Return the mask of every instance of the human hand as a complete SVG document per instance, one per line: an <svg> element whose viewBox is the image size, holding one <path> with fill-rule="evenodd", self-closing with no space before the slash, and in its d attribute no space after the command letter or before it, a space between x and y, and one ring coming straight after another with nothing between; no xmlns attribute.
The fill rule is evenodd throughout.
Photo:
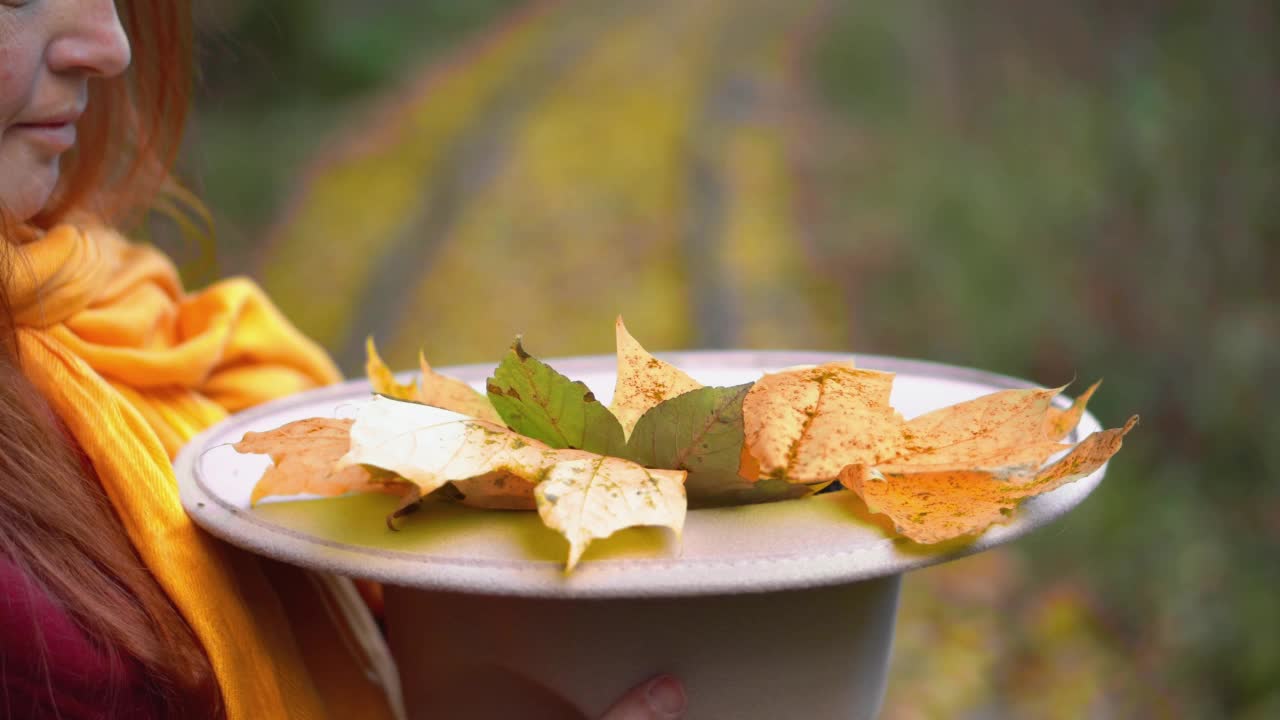
<svg viewBox="0 0 1280 720"><path fill-rule="evenodd" d="M670 675L660 675L630 690L599 719L602 720L680 720L685 717L687 700L684 688L678 679Z"/></svg>
<svg viewBox="0 0 1280 720"><path fill-rule="evenodd" d="M589 720L567 700L543 685L499 666L486 666L482 668L470 667L456 673L429 676L422 682L405 685L410 720L496 720ZM686 695L682 683L673 676L664 674L652 678L630 689L597 720L681 720L685 719Z"/></svg>

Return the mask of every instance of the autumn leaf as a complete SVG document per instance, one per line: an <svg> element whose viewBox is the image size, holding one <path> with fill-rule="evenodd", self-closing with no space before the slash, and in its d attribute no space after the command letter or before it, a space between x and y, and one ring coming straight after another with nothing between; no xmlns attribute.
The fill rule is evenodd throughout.
<svg viewBox="0 0 1280 720"><path fill-rule="evenodd" d="M480 507L499 507L499 501L520 504L520 494L530 489L546 525L563 533L570 543L569 569L573 568L591 540L607 537L619 529L639 525L665 525L679 533L683 526L686 504L683 486L684 471L650 470L627 460L571 449L555 449L496 424L418 405L377 397L361 409L351 429L350 451L339 461L338 467L369 466L385 470L415 484L425 496L450 483Z"/></svg>
<svg viewBox="0 0 1280 720"><path fill-rule="evenodd" d="M397 399L416 402L418 393L416 385L399 383L394 374L378 354L372 336L366 338L366 375L371 385L373 392Z"/></svg>
<svg viewBox="0 0 1280 720"><path fill-rule="evenodd" d="M610 409L621 424L625 435L629 438L638 421L651 409L666 401L702 387L699 383L674 366L651 355L629 334L620 315L616 321L617 377Z"/></svg>
<svg viewBox="0 0 1280 720"><path fill-rule="evenodd" d="M1057 441L1077 425L1092 387L1068 410L1053 409L1051 402L1061 389L1026 388L1000 391L925 414L905 423L903 444L895 454L877 463L854 464L841 472L841 483L860 495L870 510L889 516L903 535L920 543L935 543L975 534L1006 518L1023 498L1048 491L1091 473L1120 448L1120 440L1136 421L1135 417L1123 429L1098 432L1074 448ZM1052 455L1071 449L1070 453L1049 467L1043 465Z"/></svg>
<svg viewBox="0 0 1280 720"><path fill-rule="evenodd" d="M419 361L421 376L418 401L424 404L451 410L483 420L494 422L501 422L501 418L486 396L464 381L436 373L427 362L425 355L419 352Z"/></svg>
<svg viewBox="0 0 1280 720"><path fill-rule="evenodd" d="M999 391L918 416L905 424L903 442L895 454L881 458L881 462L941 465L948 464L972 468L989 467L1006 461L1010 464L1039 466L1047 458L1063 448L1060 444L1045 437L1044 429L1053 398L1061 389L1030 388Z"/></svg>
<svg viewBox="0 0 1280 720"><path fill-rule="evenodd" d="M673 529L678 540L683 528L687 505L683 482L686 474L682 471L649 469L625 460L575 451L555 451L558 461L550 465L544 479L534 487L538 511L547 526L562 533L570 543L570 549L566 572L574 568L592 540L608 537L618 530L635 526L663 526Z"/></svg>
<svg viewBox="0 0 1280 720"><path fill-rule="evenodd" d="M1120 449L1123 438L1137 422L1136 415L1121 428L1095 432L1058 461L1021 479L1000 470L987 470L956 465L933 465L920 463L871 465L852 465L841 471L840 482L861 497L871 511L888 516L902 535L918 543L930 544L978 534L993 524L1005 521L1025 498L1053 490L1093 473Z"/></svg>
<svg viewBox="0 0 1280 720"><path fill-rule="evenodd" d="M1020 491L1024 497L1051 491L1068 483L1092 474L1111 458L1122 446L1122 440L1139 421L1138 416L1134 415L1129 418L1122 428L1104 430L1092 433L1068 454L1039 473L1033 482L1023 484Z"/></svg>
<svg viewBox="0 0 1280 720"><path fill-rule="evenodd" d="M752 383L731 387L706 387L693 390L662 402L645 413L636 425L628 443L627 458L647 467L689 471L685 486L691 507L725 506L792 498L808 493L803 486L745 479L739 475L740 459L743 443L743 401Z"/></svg>
<svg viewBox="0 0 1280 720"><path fill-rule="evenodd" d="M463 381L437 373L429 365L423 353L418 354L421 374L418 384L400 384L378 354L372 338L368 338L366 344L367 355L366 374L375 392L397 399L415 402L456 412L473 417L494 422L501 422L500 417L484 395Z"/></svg>
<svg viewBox="0 0 1280 720"><path fill-rule="evenodd" d="M335 496L350 492L383 492L398 494L404 493L403 484L393 477L381 473L373 474L363 467L335 468L335 464L349 450L352 419L311 418L293 422L267 432L247 432L241 441L232 446L239 452L249 454L268 454L273 462L255 486L251 495L252 505L269 496L309 493L325 496Z"/></svg>
<svg viewBox="0 0 1280 720"><path fill-rule="evenodd" d="M1070 409L1059 410L1051 406L1060 389L1021 389L1001 391L931 412L905 422L888 404L892 375L855 370L851 365L837 363L768 375L755 385L744 400L745 443L740 469L744 475L813 482L838 476L843 485L859 495L871 510L888 516L904 536L921 543L935 543L977 533L1011 513L1020 500L1091 473L1116 451L1132 422L1122 429L1098 434L1046 469L1047 459L1072 447L1058 442L1075 427L1094 388L1087 390Z"/></svg>
<svg viewBox="0 0 1280 720"><path fill-rule="evenodd" d="M1101 379L1086 389L1074 402L1069 408L1065 409L1050 407L1047 414L1045 426L1045 435L1047 439L1059 441L1067 437L1078 424L1090 399L1101 384Z"/></svg>
<svg viewBox="0 0 1280 720"><path fill-rule="evenodd" d="M542 453L549 449L544 444L518 435L499 425L441 409L376 396L361 408L351 428L349 449L338 461L338 467L365 466L380 468L418 486L424 496L451 482L470 480L503 470L532 480L543 463Z"/></svg>
<svg viewBox="0 0 1280 720"><path fill-rule="evenodd" d="M605 455L623 456L626 446L624 432L616 417L598 401L584 383L572 381L527 353L518 339L487 383L489 400L508 427L517 433L540 441L553 448L578 449Z"/></svg>
<svg viewBox="0 0 1280 720"><path fill-rule="evenodd" d="M894 374L853 368L850 362L832 362L820 366L784 371L763 376L748 392L743 403L745 439L741 469L745 476L811 485L834 481L844 467L853 464L872 464L893 454L902 441L903 419L888 403Z"/></svg>
<svg viewBox="0 0 1280 720"><path fill-rule="evenodd" d="M411 483L404 483L410 489L401 499L396 508L388 514L385 520L388 529L395 531L399 529L397 521L402 518L414 513L421 509L423 495L419 487ZM450 486L445 485L436 492L447 490Z"/></svg>
<svg viewBox="0 0 1280 720"><path fill-rule="evenodd" d="M1074 447L1061 442L1076 427L1098 385L1090 386L1066 409L1052 405L1060 389L1006 389L906 420L889 404L894 375L836 362L769 373L756 382L732 387L703 387L683 372L646 352L617 318L618 371L612 411L601 404L584 383L572 381L524 351L519 338L487 383L487 398L460 381L436 374L420 355L421 384L398 384L369 341L367 373L378 394L353 421L311 419L264 434L248 434L236 449L271 454L275 462L254 490L254 503L267 495L304 492L335 494L353 490L398 492L403 500L387 523L415 511L426 495L487 509L537 509L544 522L569 541L568 569L575 567L591 542L635 525L666 526L680 534L688 506L734 505L804 497L837 480L910 540L928 544L973 536L1008 518L1023 500L1094 473L1118 450L1137 417L1121 428L1094 433Z"/></svg>
<svg viewBox="0 0 1280 720"><path fill-rule="evenodd" d="M829 484L825 482L808 485L791 483L784 480L765 478L753 482L739 476L736 483L726 480L723 484L717 485L712 491L704 492L698 504L689 503L695 508L730 507L745 505L777 502L804 498L814 494Z"/></svg>
<svg viewBox="0 0 1280 720"><path fill-rule="evenodd" d="M456 501L460 504L481 509L502 510L532 510L536 508L533 493L534 481L505 472L499 471L467 479L453 481L453 485L461 495Z"/></svg>
<svg viewBox="0 0 1280 720"><path fill-rule="evenodd" d="M703 387L667 400L654 407L639 420L628 442L627 458L649 467L689 470L690 475L686 482L686 490L691 494L705 473L714 484L714 478L728 473L736 478L743 438L743 401L753 383L731 387Z"/></svg>

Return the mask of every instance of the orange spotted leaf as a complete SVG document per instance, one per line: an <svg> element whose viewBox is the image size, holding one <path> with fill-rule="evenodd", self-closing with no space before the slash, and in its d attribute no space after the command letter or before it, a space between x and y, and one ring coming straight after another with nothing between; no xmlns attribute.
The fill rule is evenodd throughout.
<svg viewBox="0 0 1280 720"><path fill-rule="evenodd" d="M621 317L616 319L617 376L614 393L610 408L621 424L628 438L639 420L647 411L666 401L703 386L674 366L651 355L628 332Z"/></svg>
<svg viewBox="0 0 1280 720"><path fill-rule="evenodd" d="M871 464L893 455L902 443L903 417L888 404L893 377L892 373L855 369L851 363L837 362L765 375L751 388L743 402L745 449L741 469L750 479L774 479L806 485L834 481L842 468L852 464Z"/></svg>
<svg viewBox="0 0 1280 720"><path fill-rule="evenodd" d="M1081 418L1090 399L1101 384L1101 379L1086 389L1084 393L1077 397L1071 406L1065 409L1050 407L1047 414L1045 426L1045 434L1048 439L1058 441L1063 440L1074 430Z"/></svg>
<svg viewBox="0 0 1280 720"><path fill-rule="evenodd" d="M362 467L335 468L335 464L349 449L352 420L321 418L311 418L294 422L266 432L247 432L242 440L233 446L238 452L249 454L268 454L273 462L253 489L250 501L255 504L266 497L307 493L325 496L335 496L350 492L386 492L399 495L404 491L403 484L383 475L374 475Z"/></svg>
<svg viewBox="0 0 1280 720"><path fill-rule="evenodd" d="M1043 430L1053 397L1059 390L1032 388L1000 391L921 415L906 423L903 443L894 455L884 458L882 462L930 465L956 465L976 468L996 462L1004 454L1026 454L1029 446L1035 447L1034 462L1037 466L1059 449L1056 444L1044 442Z"/></svg>
<svg viewBox="0 0 1280 720"><path fill-rule="evenodd" d="M1009 466L993 469L917 463L849 466L839 474L842 484L860 496L871 511L889 517L902 535L918 543L932 544L979 534L994 524L1006 521L1022 500L1057 488L1093 473L1120 449L1123 438L1138 421L1134 416L1121 428L1093 433L1057 462L1024 473L1010 472Z"/></svg>

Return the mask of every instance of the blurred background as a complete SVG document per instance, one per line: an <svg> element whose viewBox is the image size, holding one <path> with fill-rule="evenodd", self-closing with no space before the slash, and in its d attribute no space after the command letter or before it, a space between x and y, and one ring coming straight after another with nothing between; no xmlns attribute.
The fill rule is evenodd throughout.
<svg viewBox="0 0 1280 720"><path fill-rule="evenodd" d="M651 350L733 347L855 350L969 365L1051 384L1106 378L1092 410L1112 427L1134 412L1143 416L1098 492L1067 518L1013 546L907 577L885 718L1280 718L1280 426L1272 410L1280 405L1280 10L1265 0L794 1L790 0L378 0L209 0L199 3L199 104L181 172L216 215L216 263L186 247L188 281L246 272L262 282L290 316L358 375L365 335L374 334L392 367L409 369L420 346L435 365L496 361L517 332L538 356L611 352L616 313Z"/></svg>

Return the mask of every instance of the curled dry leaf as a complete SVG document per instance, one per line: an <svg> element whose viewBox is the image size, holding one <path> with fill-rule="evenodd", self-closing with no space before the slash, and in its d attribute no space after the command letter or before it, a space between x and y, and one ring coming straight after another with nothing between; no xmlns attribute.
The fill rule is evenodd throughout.
<svg viewBox="0 0 1280 720"><path fill-rule="evenodd" d="M890 517L904 536L921 543L935 543L977 533L1006 517L1023 498L1048 491L1093 472L1120 447L1120 441L1134 421L1121 429L1096 433L1055 464L1043 467L1050 457L1073 448L1058 441L1074 430L1096 385L1088 389L1069 409L1054 409L1051 402L1061 389L1021 389L1001 391L925 414L906 422L888 405L892 375L856 370L849 364L835 363L767 375L751 389L743 403L745 435L741 474L813 484L838 477L844 486L861 496L871 510Z"/></svg>
<svg viewBox="0 0 1280 720"><path fill-rule="evenodd" d="M394 374L385 364L377 352L373 339L368 337L366 344L367 357L366 373L374 392L397 399L415 402L452 411L491 422L501 422L501 418L485 396L464 381L437 373L431 367L420 351L419 362L421 375L418 384L402 384L397 382Z"/></svg>
<svg viewBox="0 0 1280 720"><path fill-rule="evenodd" d="M397 399L416 402L418 393L416 385L399 383L394 374L378 354L374 340L371 336L366 338L366 375L371 385L373 392Z"/></svg>
<svg viewBox="0 0 1280 720"><path fill-rule="evenodd" d="M1069 408L1061 409L1051 406L1048 411L1045 426L1045 435L1048 440L1060 441L1066 438L1078 424L1085 410L1087 404L1103 381L1099 380L1094 383L1078 396Z"/></svg>
<svg viewBox="0 0 1280 720"><path fill-rule="evenodd" d="M249 454L268 454L273 462L255 486L251 495L251 503L255 504L266 497L308 493L325 496L335 496L350 492L384 492L402 495L406 490L404 483L384 474L372 473L364 467L335 468L335 464L349 450L352 419L310 418L294 422L266 432L248 432L241 441L232 446L239 452Z"/></svg>
<svg viewBox="0 0 1280 720"><path fill-rule="evenodd" d="M620 529L640 525L660 525L681 532L685 514L684 471L649 470L630 461L573 449L555 449L496 424L422 406L376 397L362 409L352 427L350 451L337 463L340 468L362 465L383 469L417 485L424 496L451 482L469 497L488 496L492 505L495 497L512 498L532 487L537 507L547 525L561 532L570 541L569 569L574 566L591 540L607 537Z"/></svg>
<svg viewBox="0 0 1280 720"><path fill-rule="evenodd" d="M1064 457L1042 469L1036 468L1022 477L1011 476L1006 469L990 470L953 465L933 465L920 463L849 466L841 472L840 479L843 485L860 495L871 511L888 516L902 535L916 542L931 544L980 533L993 524L1005 521L1020 502L1029 497L1050 491L1093 473L1120 449L1123 438L1138 421L1136 415L1121 428L1094 432Z"/></svg>
<svg viewBox="0 0 1280 720"><path fill-rule="evenodd" d="M453 485L460 494L456 501L463 505L480 509L501 510L536 510L533 492L534 483L527 479L504 472L495 472L465 480L453 481Z"/></svg>
<svg viewBox="0 0 1280 720"><path fill-rule="evenodd" d="M851 464L872 464L885 457L891 457L902 441L902 416L888 404L894 374L857 369L849 362L835 362L817 366L765 375L748 391L743 404L745 441L741 472L747 477L778 480L807 485L827 483L836 479L842 469Z"/></svg>
<svg viewBox="0 0 1280 720"><path fill-rule="evenodd" d="M617 377L610 409L622 425L625 435L629 438L638 421L651 409L666 401L702 387L698 382L674 366L651 355L629 334L620 315L616 321Z"/></svg>

